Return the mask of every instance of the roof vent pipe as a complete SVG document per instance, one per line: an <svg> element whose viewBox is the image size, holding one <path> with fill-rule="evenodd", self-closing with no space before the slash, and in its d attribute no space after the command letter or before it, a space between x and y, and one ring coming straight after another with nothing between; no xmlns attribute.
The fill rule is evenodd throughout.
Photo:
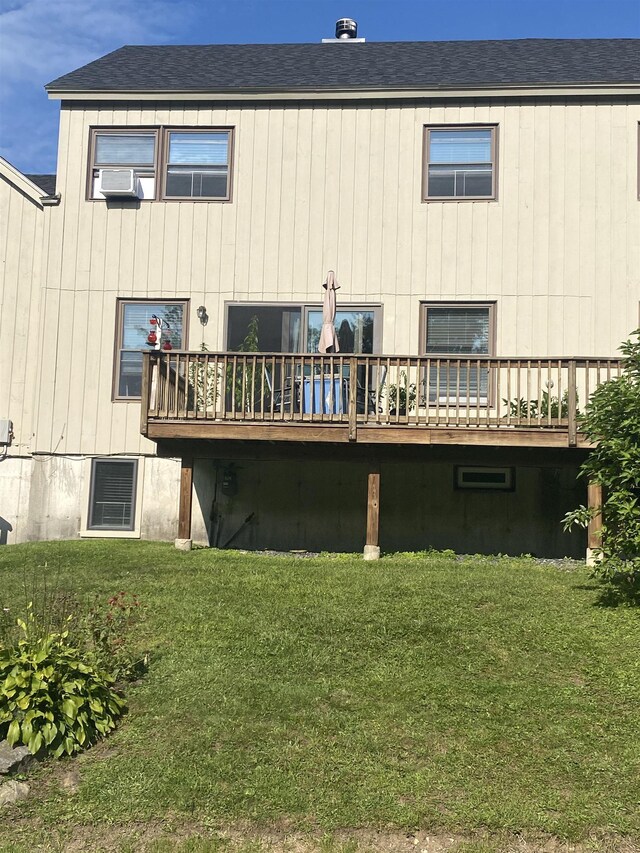
<svg viewBox="0 0 640 853"><path fill-rule="evenodd" d="M341 18L336 22L335 33L335 37L340 40L353 39L357 38L357 22L350 18Z"/></svg>

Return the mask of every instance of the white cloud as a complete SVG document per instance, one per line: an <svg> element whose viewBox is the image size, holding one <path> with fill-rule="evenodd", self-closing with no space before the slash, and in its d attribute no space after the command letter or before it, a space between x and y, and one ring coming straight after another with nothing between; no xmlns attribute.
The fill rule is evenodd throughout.
<svg viewBox="0 0 640 853"><path fill-rule="evenodd" d="M0 103L1 151L20 168L35 171L53 168L57 133L50 110L46 110L46 97L42 86L61 75L67 73L125 44L160 43L175 41L176 32L188 28L194 7L192 3L163 0L28 0L0 0ZM43 106L42 116L36 106L40 98ZM49 148L52 153L46 158L43 153Z"/></svg>
<svg viewBox="0 0 640 853"><path fill-rule="evenodd" d="M0 31L2 35L2 50L0 56L0 71L5 79L31 80L43 84L54 77L78 67L124 44L162 42L171 39L177 24L184 25L188 4L169 3L164 0L148 0L144 4L137 0L26 0L20 3L10 3L9 8L0 15Z"/></svg>

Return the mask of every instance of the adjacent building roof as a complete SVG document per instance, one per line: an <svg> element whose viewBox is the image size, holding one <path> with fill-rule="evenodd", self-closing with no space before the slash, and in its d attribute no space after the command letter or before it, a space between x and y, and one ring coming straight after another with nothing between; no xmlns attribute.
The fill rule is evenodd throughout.
<svg viewBox="0 0 640 853"><path fill-rule="evenodd" d="M56 190L56 174L25 174L26 177L34 184L43 190L43 194L53 196Z"/></svg>
<svg viewBox="0 0 640 853"><path fill-rule="evenodd" d="M378 42L368 43L126 46L53 81L45 87L52 92L219 91L334 91L396 89L405 90L526 86L640 84L640 39L525 39L505 41Z"/></svg>

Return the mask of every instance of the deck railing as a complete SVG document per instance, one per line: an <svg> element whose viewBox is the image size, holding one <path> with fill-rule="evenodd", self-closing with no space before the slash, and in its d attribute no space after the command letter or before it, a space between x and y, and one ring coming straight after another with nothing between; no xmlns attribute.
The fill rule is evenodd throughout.
<svg viewBox="0 0 640 853"><path fill-rule="evenodd" d="M562 429L568 431L570 444L577 433L578 417L597 385L621 374L622 362L616 358L401 357L397 356L249 353L171 352L145 353L143 373L143 426L150 421L307 422L350 425L354 430L361 425L405 425L414 427Z"/></svg>

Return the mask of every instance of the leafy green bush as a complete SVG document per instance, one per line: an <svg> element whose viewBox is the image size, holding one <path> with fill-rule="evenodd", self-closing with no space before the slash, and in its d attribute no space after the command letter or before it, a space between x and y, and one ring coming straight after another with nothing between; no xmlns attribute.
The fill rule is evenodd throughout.
<svg viewBox="0 0 640 853"><path fill-rule="evenodd" d="M93 659L79 650L66 631L43 634L37 630L34 618L30 617L27 621L17 620L22 635L15 645L0 649L0 738L6 738L11 745L23 743L35 754L46 748L56 757L77 752L110 732L125 709L125 702L113 687L114 677L101 670Z"/></svg>
<svg viewBox="0 0 640 853"><path fill-rule="evenodd" d="M622 376L603 383L594 392L580 420L580 429L596 447L582 466L581 472L589 481L601 484L603 488L602 525L600 546L595 550L596 564L595 573L602 578L635 592L640 584L640 328L620 348L625 358ZM587 526L594 514L601 511L581 506L564 517L565 530L575 525Z"/></svg>

